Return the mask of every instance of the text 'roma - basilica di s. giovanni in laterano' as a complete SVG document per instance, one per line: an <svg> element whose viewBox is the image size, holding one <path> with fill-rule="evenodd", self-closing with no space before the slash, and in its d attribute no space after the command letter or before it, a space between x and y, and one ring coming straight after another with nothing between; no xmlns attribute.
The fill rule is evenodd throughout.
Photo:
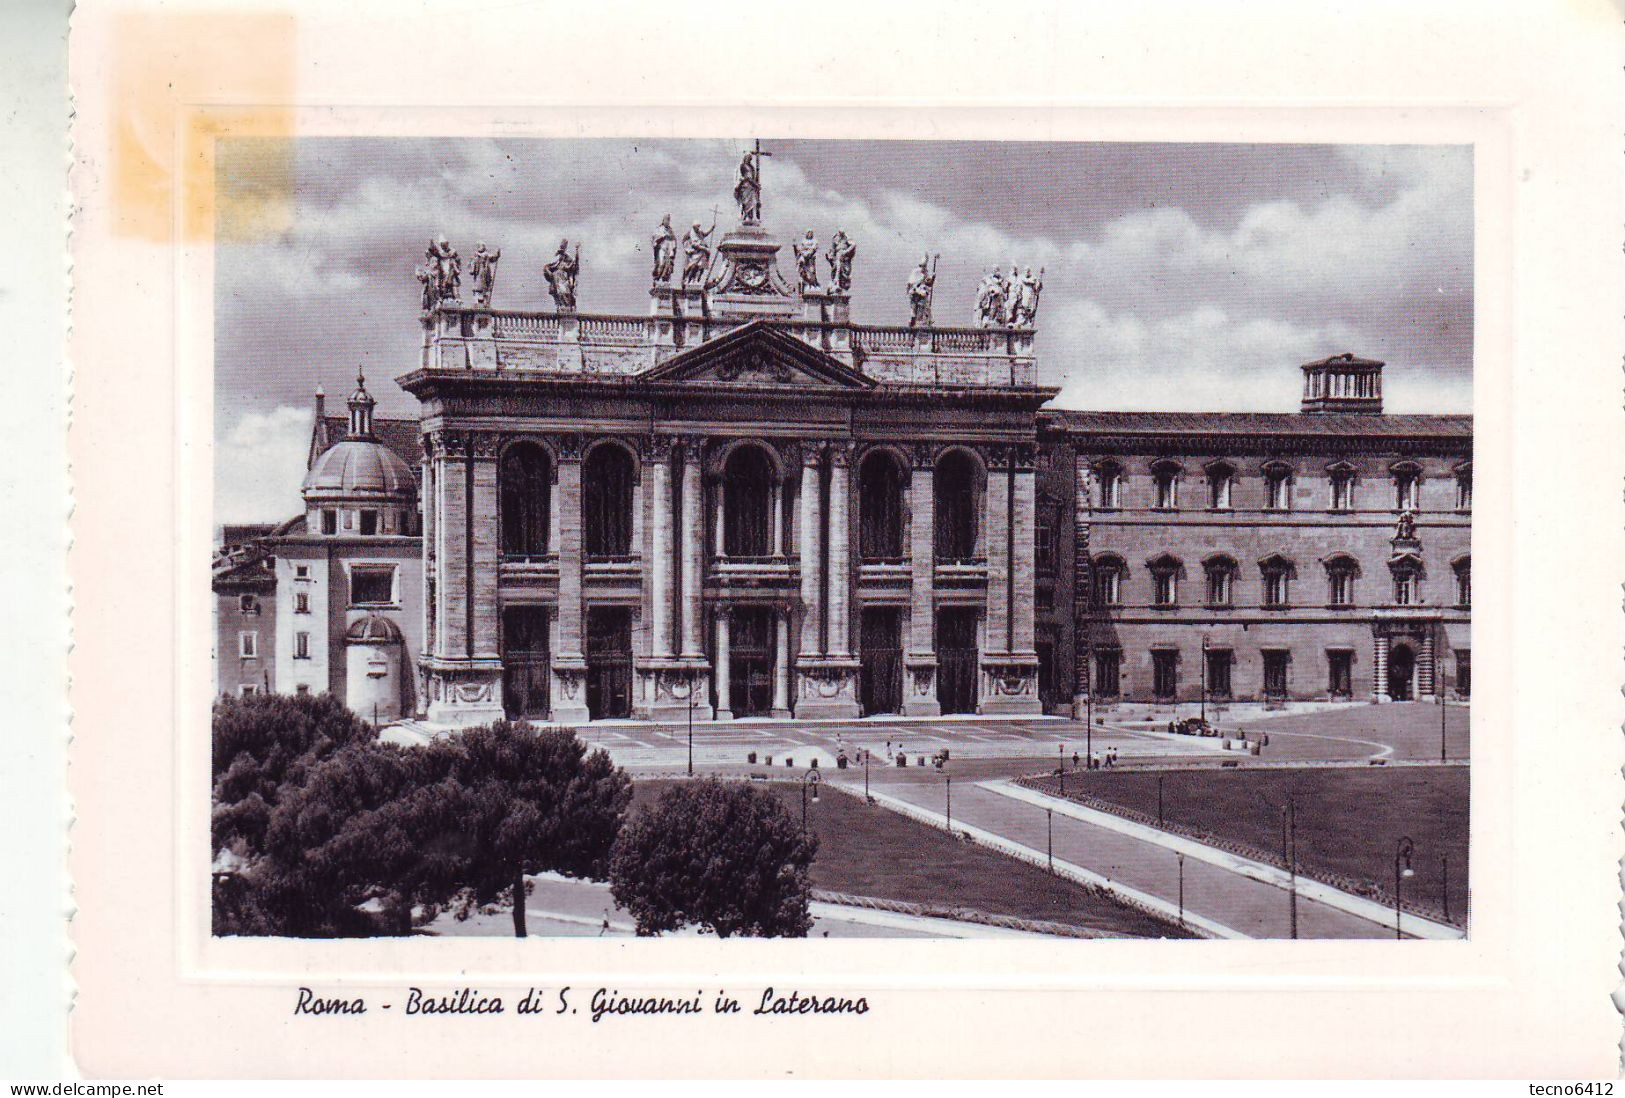
<svg viewBox="0 0 1625 1098"><path fill-rule="evenodd" d="M580 246L562 242L543 270L555 311L517 313L493 305L500 251L480 246L466 258L437 238L420 266L422 359L397 382L421 403L416 420L377 420L363 379L339 418L317 403L302 515L277 527L228 527L214 570L220 691L333 692L365 716L461 727L506 716L576 723L599 719L853 718L873 714L1070 714L1087 704L1215 699L1377 702L1470 694L1471 416L1383 414L1382 363L1345 352L1302 365L1299 411L1244 413L1088 412L1047 407L1058 390L1039 384L1033 344L1044 272L996 270L978 286L971 326L939 326L933 316L935 262L923 259L905 288L911 317L904 327L855 323L848 308L858 246L843 233L794 237L787 258L763 220L759 153L741 160L733 229L658 226L647 316L579 312Z"/></svg>

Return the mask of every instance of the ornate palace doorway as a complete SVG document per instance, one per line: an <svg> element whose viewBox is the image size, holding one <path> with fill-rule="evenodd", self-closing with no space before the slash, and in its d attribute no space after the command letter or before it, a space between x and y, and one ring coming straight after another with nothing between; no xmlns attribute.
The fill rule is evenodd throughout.
<svg viewBox="0 0 1625 1098"><path fill-rule="evenodd" d="M767 716L771 711L773 670L774 620L773 610L765 607L741 607L732 611L730 626L730 660L729 705L736 718Z"/></svg>
<svg viewBox="0 0 1625 1098"><path fill-rule="evenodd" d="M900 713L902 709L902 655L901 612L896 607L867 608L862 613L860 639L860 706L863 715Z"/></svg>
<svg viewBox="0 0 1625 1098"><path fill-rule="evenodd" d="M630 610L623 607L592 607L587 614L587 704L590 720L630 717L632 654Z"/></svg>
<svg viewBox="0 0 1625 1098"><path fill-rule="evenodd" d="M972 608L953 608L939 611L937 623L936 650L938 661L938 700L943 714L974 713L977 707L978 664L977 641L977 611Z"/></svg>

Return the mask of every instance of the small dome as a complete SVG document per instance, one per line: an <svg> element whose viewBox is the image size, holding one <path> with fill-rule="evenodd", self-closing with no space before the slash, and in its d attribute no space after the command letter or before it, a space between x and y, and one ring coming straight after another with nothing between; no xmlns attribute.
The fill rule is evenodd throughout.
<svg viewBox="0 0 1625 1098"><path fill-rule="evenodd" d="M396 624L387 618L374 614L360 618L350 625L345 634L346 642L353 643L398 644L402 642L402 635Z"/></svg>
<svg viewBox="0 0 1625 1098"><path fill-rule="evenodd" d="M337 496L396 496L408 499L415 497L416 485L414 473L399 456L382 443L370 439L346 438L325 451L311 467L303 483L303 492Z"/></svg>

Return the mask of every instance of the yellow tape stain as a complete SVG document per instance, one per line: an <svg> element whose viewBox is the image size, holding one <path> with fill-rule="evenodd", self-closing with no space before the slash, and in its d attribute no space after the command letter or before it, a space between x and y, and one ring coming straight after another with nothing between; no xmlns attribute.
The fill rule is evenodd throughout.
<svg viewBox="0 0 1625 1098"><path fill-rule="evenodd" d="M114 128L111 177L115 232L152 241L247 240L282 231L291 221L293 202L293 102L296 82L297 20L292 14L197 12L172 14L126 13L117 17L116 54L109 68L118 115ZM255 170L216 185L216 143L225 138L258 138L247 155Z"/></svg>

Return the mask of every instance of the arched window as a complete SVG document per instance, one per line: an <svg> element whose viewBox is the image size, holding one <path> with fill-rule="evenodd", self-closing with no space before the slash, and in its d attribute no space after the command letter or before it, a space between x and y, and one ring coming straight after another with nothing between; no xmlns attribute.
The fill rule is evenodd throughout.
<svg viewBox="0 0 1625 1098"><path fill-rule="evenodd" d="M1390 468L1393 479L1395 498L1395 511L1419 510L1421 475L1421 469L1415 462L1398 462Z"/></svg>
<svg viewBox="0 0 1625 1098"><path fill-rule="evenodd" d="M1095 469L1098 488L1097 493L1097 506L1103 509L1115 509L1121 507L1122 468L1117 463L1109 460L1100 462Z"/></svg>
<svg viewBox="0 0 1625 1098"><path fill-rule="evenodd" d="M1471 576L1470 557L1464 556L1451 563L1454 574L1456 593L1456 605L1465 608L1471 606Z"/></svg>
<svg viewBox="0 0 1625 1098"><path fill-rule="evenodd" d="M894 453L876 448L865 457L859 470L860 518L860 550L863 561L900 562L903 557L904 529L903 497L906 473Z"/></svg>
<svg viewBox="0 0 1625 1098"><path fill-rule="evenodd" d="M730 454L724 467L724 553L731 557L765 557L771 554L773 491L775 476L773 465L767 455L757 446L740 446Z"/></svg>
<svg viewBox="0 0 1625 1098"><path fill-rule="evenodd" d="M1327 467L1330 493L1328 506L1333 510L1348 510L1353 508L1353 494L1357 469L1347 462L1338 462Z"/></svg>
<svg viewBox="0 0 1625 1098"><path fill-rule="evenodd" d="M1416 605L1422 603L1421 582L1424 577L1424 571L1420 560L1411 554L1396 558L1389 564L1393 582L1392 593L1392 603L1398 606Z"/></svg>
<svg viewBox="0 0 1625 1098"><path fill-rule="evenodd" d="M1220 461L1212 463L1205 467L1209 496L1209 504L1212 509L1228 509L1232 506L1231 497L1236 470L1229 463Z"/></svg>
<svg viewBox="0 0 1625 1098"><path fill-rule="evenodd" d="M1465 462L1454 469L1457 485L1457 495L1456 510L1461 511L1470 511L1472 506L1472 462Z"/></svg>
<svg viewBox="0 0 1625 1098"><path fill-rule="evenodd" d="M942 456L935 467L933 481L936 523L935 549L938 560L946 562L972 560L977 555L978 519L976 502L979 471L973 459L963 451L952 450Z"/></svg>
<svg viewBox="0 0 1625 1098"><path fill-rule="evenodd" d="M506 558L526 559L544 557L549 551L549 528L551 505L551 465L546 451L534 443L520 442L503 452L498 471L502 555Z"/></svg>
<svg viewBox="0 0 1625 1098"><path fill-rule="evenodd" d="M1328 605L1332 607L1348 607L1354 605L1354 589L1355 581L1359 574L1359 566L1354 558L1346 554L1339 553L1327 558L1324 562L1328 583Z"/></svg>
<svg viewBox="0 0 1625 1098"><path fill-rule="evenodd" d="M1093 595L1094 605L1098 607L1114 607L1122 605L1122 587L1126 572L1126 565L1122 558L1109 554L1094 558L1093 567Z"/></svg>
<svg viewBox="0 0 1625 1098"><path fill-rule="evenodd" d="M1234 559L1225 555L1216 555L1205 560L1203 565L1206 578L1206 604L1211 607L1228 607L1232 605L1233 599L1234 581L1238 568Z"/></svg>
<svg viewBox="0 0 1625 1098"><path fill-rule="evenodd" d="M1183 568L1182 563L1170 554L1164 553L1146 563L1153 580L1153 606L1160 608L1174 608L1178 606L1178 581Z"/></svg>
<svg viewBox="0 0 1625 1098"><path fill-rule="evenodd" d="M1174 509L1178 507L1178 483L1182 468L1178 463L1168 460L1162 460L1153 463L1151 467L1154 485L1154 507L1161 509Z"/></svg>
<svg viewBox="0 0 1625 1098"><path fill-rule="evenodd" d="M1274 510L1291 510L1291 491L1293 471L1291 467L1282 462L1267 462L1262 468L1266 491L1266 508Z"/></svg>
<svg viewBox="0 0 1625 1098"><path fill-rule="evenodd" d="M632 459L625 449L615 444L601 444L592 449L583 465L583 516L585 524L585 551L588 558L609 558L626 557L631 554L634 467Z"/></svg>
<svg viewBox="0 0 1625 1098"><path fill-rule="evenodd" d="M1283 608L1290 605L1290 584L1295 575L1295 565L1290 559L1276 553L1260 561L1260 568L1263 581L1263 606L1270 608Z"/></svg>

